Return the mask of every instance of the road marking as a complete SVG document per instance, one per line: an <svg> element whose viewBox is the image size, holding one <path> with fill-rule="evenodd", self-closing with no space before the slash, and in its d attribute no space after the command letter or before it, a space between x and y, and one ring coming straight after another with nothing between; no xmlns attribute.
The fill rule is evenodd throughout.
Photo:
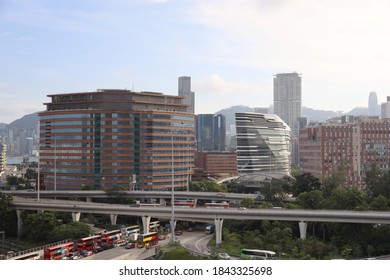
<svg viewBox="0 0 390 280"><path fill-rule="evenodd" d="M201 252L203 252L203 250L201 250L201 249L198 245L198 243L204 240L205 239L210 238L210 236L206 236L200 239L195 243L195 247Z"/></svg>

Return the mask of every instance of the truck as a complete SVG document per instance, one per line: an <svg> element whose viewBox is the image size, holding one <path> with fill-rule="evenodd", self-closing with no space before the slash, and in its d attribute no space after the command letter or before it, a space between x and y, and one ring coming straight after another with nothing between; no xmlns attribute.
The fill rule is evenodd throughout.
<svg viewBox="0 0 390 280"><path fill-rule="evenodd" d="M213 234L215 230L215 225L212 224L207 226L206 227L205 233L208 234Z"/></svg>

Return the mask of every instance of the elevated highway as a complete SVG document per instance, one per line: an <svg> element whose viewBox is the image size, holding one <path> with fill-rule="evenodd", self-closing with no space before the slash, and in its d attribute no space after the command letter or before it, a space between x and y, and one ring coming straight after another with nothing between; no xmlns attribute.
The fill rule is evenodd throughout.
<svg viewBox="0 0 390 280"><path fill-rule="evenodd" d="M175 207L174 212L174 220L196 221L216 224L216 234L217 244L222 243L222 225L224 219L239 220L268 220L295 221L299 222L301 233L301 238L305 238L307 222L328 222L351 223L390 224L390 212L368 211L317 210L289 209L246 209L242 210L237 208L218 209L212 208L185 208ZM81 213L109 214L112 219L112 223L116 221L116 215L122 215L135 216L142 217L145 228L149 228L148 225L151 217L170 220L172 214L171 207L132 207L128 205L96 203L92 203L76 201L54 200L42 200L38 201L31 199L25 199L17 198L11 202L11 206L17 210L19 225L21 227L21 210L48 211L68 212L72 213L74 220L78 220Z"/></svg>
<svg viewBox="0 0 390 280"><path fill-rule="evenodd" d="M14 196L18 196L32 198L42 198L87 198L91 199L96 198L105 198L118 196L123 197L130 197L138 199L152 198L157 199L171 199L171 191L119 191L117 192L89 190L90 191L42 191L38 192L24 191L3 191L3 193L10 194ZM258 196L254 194L221 193L219 192L195 192L175 191L174 193L175 199L191 199L221 201L240 201L246 198L250 198L254 199Z"/></svg>

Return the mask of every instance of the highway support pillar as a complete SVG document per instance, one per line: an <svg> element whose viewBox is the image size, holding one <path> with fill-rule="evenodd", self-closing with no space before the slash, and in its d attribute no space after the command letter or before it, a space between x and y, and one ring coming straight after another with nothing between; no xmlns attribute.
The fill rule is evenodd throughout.
<svg viewBox="0 0 390 280"><path fill-rule="evenodd" d="M308 222L301 221L300 223L299 221L300 237L300 238L304 240L306 239L307 223Z"/></svg>
<svg viewBox="0 0 390 280"><path fill-rule="evenodd" d="M213 221L215 222L216 240L216 244L217 248L219 248L222 242L222 233L223 219L219 218L217 218Z"/></svg>
<svg viewBox="0 0 390 280"><path fill-rule="evenodd" d="M92 197L87 197L86 200L89 204L90 203L92 202Z"/></svg>
<svg viewBox="0 0 390 280"><path fill-rule="evenodd" d="M17 232L18 236L21 236L23 231L23 223L22 216L23 210L16 210L17 216Z"/></svg>
<svg viewBox="0 0 390 280"><path fill-rule="evenodd" d="M159 201L160 201L160 205L166 206L166 200L164 198L160 198Z"/></svg>
<svg viewBox="0 0 390 280"><path fill-rule="evenodd" d="M110 214L111 225L116 225L117 220L117 216L119 215L116 214Z"/></svg>
<svg viewBox="0 0 390 280"><path fill-rule="evenodd" d="M78 222L80 219L81 213L79 212L72 212L72 218L73 222Z"/></svg>
<svg viewBox="0 0 390 280"><path fill-rule="evenodd" d="M151 217L149 216L143 216L142 219L143 229L143 233L149 233L150 223Z"/></svg>

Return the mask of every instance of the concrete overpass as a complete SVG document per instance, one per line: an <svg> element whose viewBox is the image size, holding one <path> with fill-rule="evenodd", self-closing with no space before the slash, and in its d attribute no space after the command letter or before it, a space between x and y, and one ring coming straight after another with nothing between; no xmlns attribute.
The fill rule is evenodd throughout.
<svg viewBox="0 0 390 280"><path fill-rule="evenodd" d="M105 198L118 196L123 197L130 197L138 199L150 198L159 199L171 199L171 191L127 191L109 192L103 191L89 190L87 191L39 191L39 198L70 198L74 197L81 198L86 198L91 202L93 198ZM175 191L174 193L175 199L188 199L201 200L224 201L240 201L246 198L250 198L254 199L258 196L254 194L245 194L213 192L197 192ZM3 191L3 193L12 195L13 196L19 196L31 198L38 198L38 192L24 191Z"/></svg>
<svg viewBox="0 0 390 280"><path fill-rule="evenodd" d="M197 221L208 223L214 223L216 227L216 241L217 245L222 243L222 225L224 219L243 220L268 220L295 221L299 222L301 238L305 239L306 235L307 222L329 222L352 223L390 224L390 212L368 211L317 210L289 209L249 209L241 210L237 208L218 209L212 208L183 208L175 207L174 212L174 220ZM137 216L142 217L144 228L149 228L149 222L151 217L170 220L172 214L171 207L132 207L128 205L93 203L75 201L53 200L42 200L38 201L29 199L21 199L17 198L11 202L11 206L17 210L18 222L18 231L22 228L21 212L24 210L68 212L72 213L73 218L76 222L80 217L80 212L87 213L106 214L110 215L112 224L115 224L117 215Z"/></svg>

